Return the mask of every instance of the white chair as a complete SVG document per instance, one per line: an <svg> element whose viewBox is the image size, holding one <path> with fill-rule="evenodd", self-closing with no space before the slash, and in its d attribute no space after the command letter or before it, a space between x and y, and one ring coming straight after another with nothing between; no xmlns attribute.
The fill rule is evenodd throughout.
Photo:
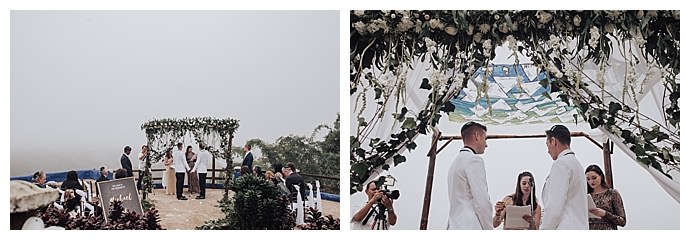
<svg viewBox="0 0 690 240"><path fill-rule="evenodd" d="M316 188L316 207L319 213L323 211L322 206L322 202L320 188L320 183L318 180L315 182Z"/></svg>
<svg viewBox="0 0 690 240"><path fill-rule="evenodd" d="M300 185L294 185L295 189L297 190L296 192L298 193L296 198L297 200L296 208L297 212L296 219L296 224L304 224L304 204L302 198L299 194L300 189L299 186Z"/></svg>
<svg viewBox="0 0 690 240"><path fill-rule="evenodd" d="M88 209L90 214L90 215L94 214L94 207L88 201L89 198L88 197L87 193L82 190L76 189L75 192L81 196L81 200L80 213L82 216L85 214L85 209Z"/></svg>
<svg viewBox="0 0 690 240"><path fill-rule="evenodd" d="M311 183L307 183L308 192L306 206L308 208L313 208L315 207L315 203L313 195L313 188Z"/></svg>

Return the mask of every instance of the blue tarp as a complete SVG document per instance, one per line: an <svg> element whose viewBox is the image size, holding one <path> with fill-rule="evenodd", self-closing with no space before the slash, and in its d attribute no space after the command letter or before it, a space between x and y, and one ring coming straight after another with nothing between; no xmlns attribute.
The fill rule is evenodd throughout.
<svg viewBox="0 0 690 240"><path fill-rule="evenodd" d="M100 174L98 170L78 170L77 173L79 179L91 179L95 180L99 178ZM66 178L68 171L63 172L46 173L46 182L54 181L55 182L63 182ZM22 180L31 182L33 176L31 175L29 176L19 176L11 177L10 180ZM109 178L111 179L113 178L112 173L109 173Z"/></svg>
<svg viewBox="0 0 690 240"><path fill-rule="evenodd" d="M91 179L95 180L99 178L100 174L98 170L78 170L78 179ZM53 173L46 173L46 182L54 181L55 182L63 182L66 178L67 172L57 172ZM339 195L321 192L321 196L322 200L334 201L339 202ZM16 176L9 179L12 180L22 180L32 182L32 176ZM207 188L216 189L221 189L225 186L219 183L213 184L207 183ZM163 188L161 183L154 183L153 186L154 188L159 189ZM113 180L113 172L109 173L109 178ZM235 171L236 177L239 177L239 171Z"/></svg>

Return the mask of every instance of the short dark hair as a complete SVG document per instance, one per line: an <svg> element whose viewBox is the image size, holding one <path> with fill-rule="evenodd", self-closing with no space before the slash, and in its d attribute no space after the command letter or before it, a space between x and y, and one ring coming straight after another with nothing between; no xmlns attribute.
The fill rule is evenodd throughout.
<svg viewBox="0 0 690 240"><path fill-rule="evenodd" d="M568 145L569 146L571 142L571 135L570 131L566 126L562 125L554 125L553 127L548 130L545 131L547 136L547 140L549 138L554 138L560 142L562 144Z"/></svg>
<svg viewBox="0 0 690 240"><path fill-rule="evenodd" d="M199 143L198 145L200 150L205 150L205 147L203 143Z"/></svg>
<svg viewBox="0 0 690 240"><path fill-rule="evenodd" d="M128 173L127 175L127 170L126 170L122 168L118 169L115 173L115 179L119 179L127 177Z"/></svg>
<svg viewBox="0 0 690 240"><path fill-rule="evenodd" d="M296 167L294 163L290 162L288 162L287 164L287 168L288 166L292 171L292 172L296 173Z"/></svg>
<svg viewBox="0 0 690 240"><path fill-rule="evenodd" d="M149 146L145 145L142 145L141 149L147 148Z"/></svg>
<svg viewBox="0 0 690 240"><path fill-rule="evenodd" d="M99 170L99 172L103 172L106 168L105 166L101 166Z"/></svg>
<svg viewBox="0 0 690 240"><path fill-rule="evenodd" d="M479 123L472 121L471 121L464 124L461 129L461 135L463 139L467 138L473 133L474 133L480 129L487 131L487 127Z"/></svg>
<svg viewBox="0 0 690 240"><path fill-rule="evenodd" d="M179 147L184 145L183 144L182 142L181 142L179 142L175 145Z"/></svg>
<svg viewBox="0 0 690 240"><path fill-rule="evenodd" d="M130 151L131 151L131 147L129 146L125 146L124 150L125 152Z"/></svg>
<svg viewBox="0 0 690 240"><path fill-rule="evenodd" d="M245 147L249 150L251 150L251 145L247 144L245 144Z"/></svg>

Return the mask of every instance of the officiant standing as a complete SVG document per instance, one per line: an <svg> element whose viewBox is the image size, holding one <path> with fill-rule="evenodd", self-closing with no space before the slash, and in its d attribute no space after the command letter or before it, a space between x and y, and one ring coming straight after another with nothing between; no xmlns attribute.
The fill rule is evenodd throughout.
<svg viewBox="0 0 690 240"><path fill-rule="evenodd" d="M512 229L524 229L537 230L541 221L541 207L538 203L535 192L533 191L534 181L533 175L528 171L518 174L516 189L514 193L507 196L502 200L495 204L495 211L496 213L493 218L493 224L494 228L499 226L506 219L506 206L531 206L534 217L533 219L531 215L523 215L522 218L527 222L528 226L527 228L515 228L508 226L504 223L503 228L507 230Z"/></svg>

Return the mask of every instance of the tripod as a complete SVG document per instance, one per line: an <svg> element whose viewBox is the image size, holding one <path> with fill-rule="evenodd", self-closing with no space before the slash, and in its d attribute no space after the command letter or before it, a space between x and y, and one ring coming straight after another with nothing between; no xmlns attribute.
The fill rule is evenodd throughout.
<svg viewBox="0 0 690 240"><path fill-rule="evenodd" d="M369 219L372 215L374 216L374 220L371 226L371 230L388 230L387 218L386 211L387 213L387 208L380 201L375 205L373 206L365 218L362 222L363 225L367 224L367 223Z"/></svg>

